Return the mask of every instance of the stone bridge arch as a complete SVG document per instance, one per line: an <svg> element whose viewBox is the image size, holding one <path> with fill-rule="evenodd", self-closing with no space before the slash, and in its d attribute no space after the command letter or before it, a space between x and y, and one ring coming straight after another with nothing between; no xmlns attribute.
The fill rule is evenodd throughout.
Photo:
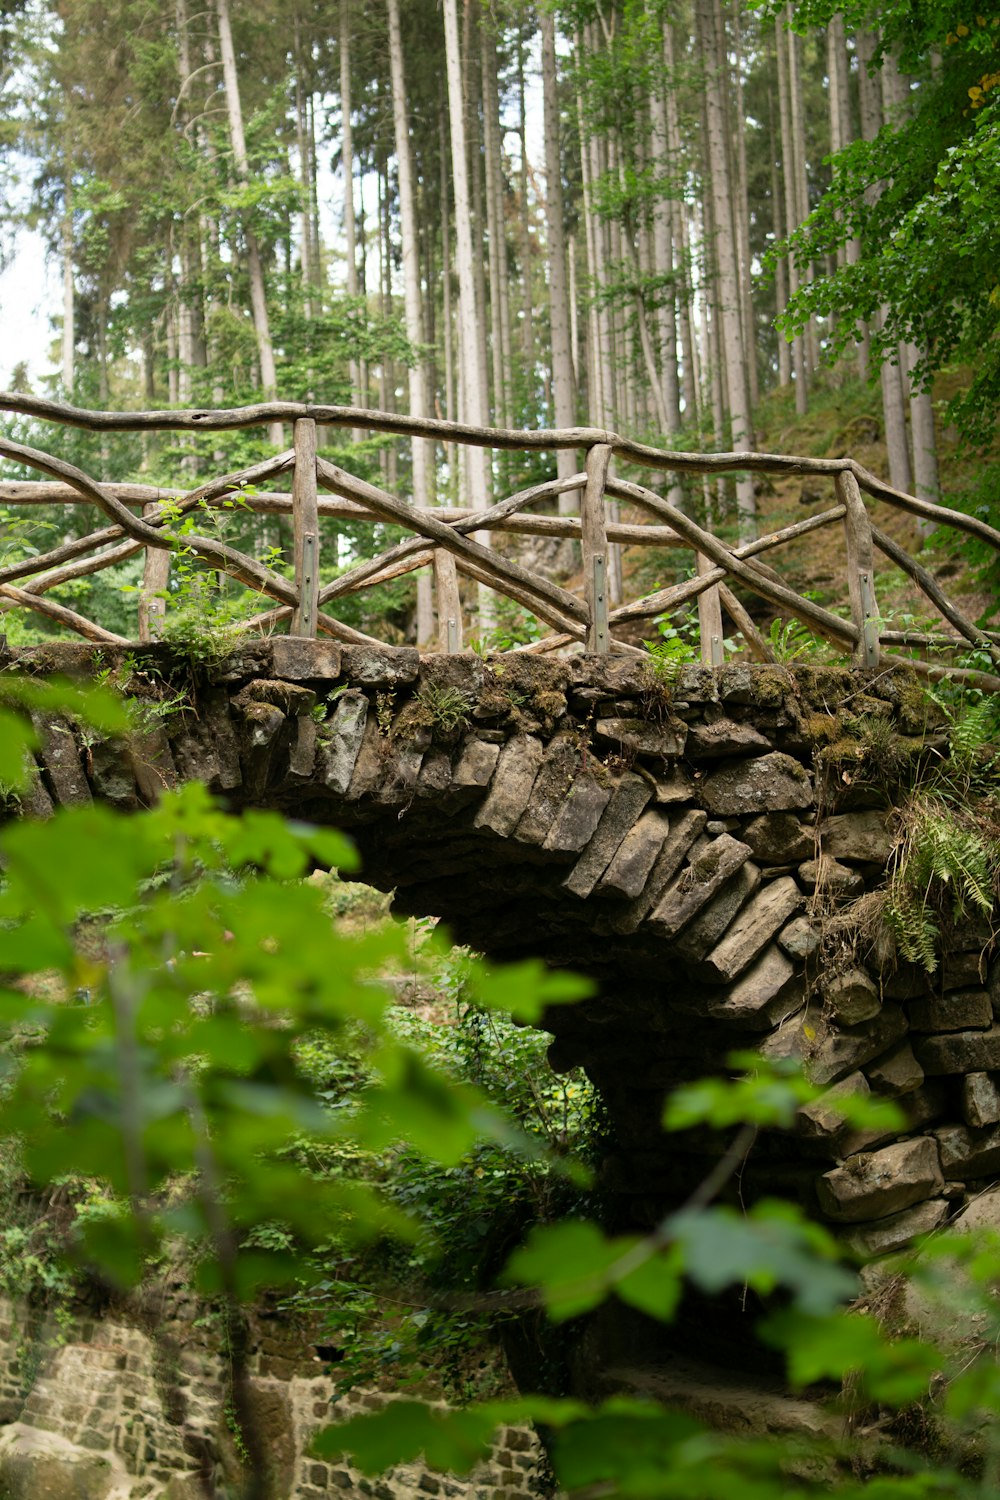
<svg viewBox="0 0 1000 1500"><path fill-rule="evenodd" d="M241 647L196 687L190 707L130 744L79 745L66 724L45 723L28 811L44 816L56 804L96 797L126 809L154 799L162 787L197 776L234 807L267 807L348 830L361 850L364 879L394 893L397 911L443 918L456 938L501 961L532 954L594 976L598 995L546 1017L555 1069L581 1065L602 1091L615 1131L602 1174L618 1225L649 1226L699 1182L724 1146L708 1133L666 1138L659 1127L664 1096L678 1082L718 1070L734 1048L801 1058L818 1084L893 1097L904 1110L906 1129L890 1136L850 1131L820 1103L803 1112L796 1131L759 1140L739 1184L745 1202L763 1193L795 1197L867 1255L885 1254L948 1219L1000 1166L1000 978L988 931L971 928L952 942L933 981L912 965L876 970L857 960L823 967L820 916L881 883L891 845L887 788L865 777L865 725L891 732L894 755L909 762L941 747L926 698L904 671L746 666L686 668L664 683L639 659L438 656L277 637ZM190 682L190 667L165 645L124 649L55 644L10 654L10 664L26 671L131 674L131 692L156 696L166 681Z"/></svg>

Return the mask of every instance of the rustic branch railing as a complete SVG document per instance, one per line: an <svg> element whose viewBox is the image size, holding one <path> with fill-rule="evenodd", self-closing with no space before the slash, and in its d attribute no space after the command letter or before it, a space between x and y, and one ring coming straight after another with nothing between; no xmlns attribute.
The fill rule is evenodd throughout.
<svg viewBox="0 0 1000 1500"><path fill-rule="evenodd" d="M139 484L99 482L61 458L0 437L0 457L47 476L44 481L0 480L0 503L13 506L84 504L96 507L111 524L43 552L0 567L0 612L31 609L96 642L124 643L123 638L46 596L53 588L145 553L137 626L140 641L158 634L171 551L182 548L271 603L240 625L244 631L269 631L283 625L294 635L325 633L346 642L374 642L328 612L334 601L425 567L434 567L441 651L462 649L459 574L517 602L550 627L553 633L519 651L542 652L581 642L588 652L644 654L614 635L614 626L656 617L698 599L705 664L721 663L723 608L755 661L774 660L774 651L730 586L737 582L868 667L898 659L931 676L947 675L1000 691L1000 674L898 657L883 647L953 652L975 647L1000 673L1000 636L968 621L933 576L873 522L864 497L976 537L1000 551L1000 532L981 519L899 492L850 458L816 459L757 453L694 454L655 449L599 428L504 431L352 408L281 402L224 410L105 412L84 410L15 393L0 393L0 410L97 432L208 432L291 423L294 448L235 473L220 476L184 494ZM520 491L485 510L416 508L318 455L319 425L512 451L583 450L583 471ZM837 504L740 547L731 547L650 488L611 475L615 458L638 468L703 475L748 471L773 475L817 475L831 479ZM793 590L760 554L842 521L846 619ZM178 519L225 505L234 493L249 512L291 517L293 579L208 533L175 531ZM687 548L695 555L695 577L610 609L609 548L615 545ZM491 531L577 540L583 557L582 598L472 536ZM394 524L414 535L320 584L322 523L325 518ZM882 628L875 597L875 552L908 575L951 631L896 631ZM568 492L580 493L581 517L533 514L534 506ZM624 501L650 518L642 524L607 519L604 498ZM291 492L243 491L291 472Z"/></svg>

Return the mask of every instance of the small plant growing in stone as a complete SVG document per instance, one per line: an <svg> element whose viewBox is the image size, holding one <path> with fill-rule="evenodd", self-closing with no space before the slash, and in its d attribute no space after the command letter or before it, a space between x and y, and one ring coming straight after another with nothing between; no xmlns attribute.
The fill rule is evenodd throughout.
<svg viewBox="0 0 1000 1500"><path fill-rule="evenodd" d="M468 723L473 702L466 692L455 687L443 686L430 682L423 685L415 696L429 726L449 733Z"/></svg>

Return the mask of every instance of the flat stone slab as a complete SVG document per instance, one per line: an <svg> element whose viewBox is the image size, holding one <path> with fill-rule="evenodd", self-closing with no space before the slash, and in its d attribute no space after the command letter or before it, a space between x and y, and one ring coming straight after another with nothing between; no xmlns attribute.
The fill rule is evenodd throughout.
<svg viewBox="0 0 1000 1500"><path fill-rule="evenodd" d="M293 681L310 680L322 680L333 681L340 676L342 663L342 651L339 645L329 640L275 636L270 643L272 655L272 668L275 676Z"/></svg>
<svg viewBox="0 0 1000 1500"><path fill-rule="evenodd" d="M995 1024L987 1030L975 1030L922 1036L914 1040L914 1052L925 1072L931 1076L985 1072L1000 1070L1000 1025Z"/></svg>
<svg viewBox="0 0 1000 1500"><path fill-rule="evenodd" d="M343 796L349 788L356 760L360 751L368 714L369 704L366 694L350 690L338 699L332 716L325 725L317 756L320 781L335 795Z"/></svg>
<svg viewBox="0 0 1000 1500"><path fill-rule="evenodd" d="M803 826L793 812L784 811L761 814L745 827L742 836L751 848L755 859L766 865L798 864L810 858L814 852L813 828Z"/></svg>
<svg viewBox="0 0 1000 1500"><path fill-rule="evenodd" d="M946 1033L970 1030L989 1030L993 1022L993 1012L989 994L984 990L962 990L939 995L931 995L910 1001L908 1011L911 1030L926 1033Z"/></svg>
<svg viewBox="0 0 1000 1500"><path fill-rule="evenodd" d="M687 854L700 838L707 818L703 811L693 809L670 821L669 830L656 855L651 870L640 893L621 911L615 912L607 921L607 930L624 935L635 931L675 876ZM662 817L662 814L646 813L640 821L652 817ZM604 930L599 921L597 931Z"/></svg>
<svg viewBox="0 0 1000 1500"><path fill-rule="evenodd" d="M689 730L685 724L671 716L665 723L642 718L611 717L596 720L593 727L595 736L610 742L626 753L667 758L674 758L684 753Z"/></svg>
<svg viewBox="0 0 1000 1500"><path fill-rule="evenodd" d="M350 682L375 687L390 687L415 681L420 672L420 657L416 648L382 648L364 645L345 645L340 648L342 674Z"/></svg>
<svg viewBox="0 0 1000 1500"><path fill-rule="evenodd" d="M665 813L649 811L639 817L627 834L597 883L598 892L632 899L637 898L644 888L671 828L671 821Z"/></svg>
<svg viewBox="0 0 1000 1500"><path fill-rule="evenodd" d="M748 859L709 904L685 929L675 943L676 951L689 962L696 963L715 947L760 885L761 873L759 866Z"/></svg>
<svg viewBox="0 0 1000 1500"><path fill-rule="evenodd" d="M745 815L808 808L813 804L813 781L802 764L782 752L773 752L753 759L734 762L707 776L701 785L701 798L709 813L718 816Z"/></svg>
<svg viewBox="0 0 1000 1500"><path fill-rule="evenodd" d="M672 938L708 904L726 882L750 856L749 846L724 833L712 841L707 849L684 870L651 914L648 924L656 934L667 940Z"/></svg>
<svg viewBox="0 0 1000 1500"><path fill-rule="evenodd" d="M1000 1171L1000 1127L975 1130L963 1125L946 1125L937 1128L934 1133L939 1145L942 1170L947 1179L961 1181L995 1175Z"/></svg>
<svg viewBox="0 0 1000 1500"><path fill-rule="evenodd" d="M819 950L821 939L820 933L807 917L801 915L792 921L778 934L778 942L784 952L791 958L803 961L813 956Z"/></svg>
<svg viewBox="0 0 1000 1500"><path fill-rule="evenodd" d="M723 719L710 724L692 726L688 733L686 752L689 759L721 759L731 757L770 753L773 748L771 742L750 724Z"/></svg>
<svg viewBox="0 0 1000 1500"><path fill-rule="evenodd" d="M786 875L765 885L738 914L723 939L704 961L699 971L702 977L724 983L729 982L746 969L771 941L775 934L802 904L803 896L795 880ZM789 960L782 955L783 961L791 968Z"/></svg>
<svg viewBox="0 0 1000 1500"><path fill-rule="evenodd" d="M690 804L696 801L696 791L695 784L689 773L682 766L675 766L663 776L658 777L654 796L656 804L667 806L679 803Z"/></svg>
<svg viewBox="0 0 1000 1500"><path fill-rule="evenodd" d="M885 864L895 842L888 828L888 815L880 810L850 812L824 819L819 828L822 851L838 860L861 863Z"/></svg>
<svg viewBox="0 0 1000 1500"><path fill-rule="evenodd" d="M477 812L473 822L475 827L490 830L501 838L509 836L525 811L543 756L542 742L534 736L519 734L511 738L501 749L487 797Z"/></svg>
<svg viewBox="0 0 1000 1500"><path fill-rule="evenodd" d="M752 1030L769 1030L788 1010L798 1010L802 1000L801 985L793 998L788 992L795 977L795 967L775 944L771 944L750 968L719 999L709 998L705 1007L712 1018Z"/></svg>
<svg viewBox="0 0 1000 1500"><path fill-rule="evenodd" d="M951 1226L954 1230L966 1232L982 1228L996 1230L1000 1230L1000 1183L986 1189L975 1197L973 1201L958 1215Z"/></svg>
<svg viewBox="0 0 1000 1500"><path fill-rule="evenodd" d="M952 1206L947 1199L932 1199L870 1223L859 1225L844 1236L845 1241L856 1254L865 1259L872 1259L902 1250L918 1236L930 1233L946 1221Z"/></svg>
<svg viewBox="0 0 1000 1500"><path fill-rule="evenodd" d="M970 1128L979 1129L1000 1123L1000 1087L996 1078L988 1072L966 1074L962 1088L962 1108L966 1123Z"/></svg>
<svg viewBox="0 0 1000 1500"><path fill-rule="evenodd" d="M805 861L798 868L798 879L807 893L812 894L817 891L842 900L852 899L864 891L863 877L853 869L828 856L824 855L819 858Z"/></svg>
<svg viewBox="0 0 1000 1500"><path fill-rule="evenodd" d="M452 785L457 788L466 789L478 789L488 785L495 770L500 753L500 747L473 736L468 738L463 746L452 776Z"/></svg>
<svg viewBox="0 0 1000 1500"><path fill-rule="evenodd" d="M581 748L575 735L557 735L549 744L536 777L529 804L514 830L514 837L517 841L537 845L542 844L562 806L568 791L581 764Z"/></svg>
<svg viewBox="0 0 1000 1500"><path fill-rule="evenodd" d="M839 1023L850 1026L865 1022L876 1016L881 1008L881 1001L878 987L868 973L859 967L853 967L825 977L820 984L824 1001L832 1014Z"/></svg>
<svg viewBox="0 0 1000 1500"><path fill-rule="evenodd" d="M882 1056L867 1064L865 1072L870 1084L881 1094L891 1097L899 1097L910 1093L924 1084L925 1072L915 1057L910 1041L903 1041Z"/></svg>
<svg viewBox="0 0 1000 1500"><path fill-rule="evenodd" d="M278 679L255 679L242 688L232 700L233 707L244 712L254 704L270 704L289 717L294 717L310 713L317 700L317 694L311 689Z"/></svg>
<svg viewBox="0 0 1000 1500"><path fill-rule="evenodd" d="M843 1157L865 1151L891 1140L898 1132L896 1128L859 1130L849 1126L840 1107L846 1099L853 1097L869 1098L871 1091L869 1083L863 1072L856 1071L829 1089L815 1102L800 1109L796 1121L798 1135L805 1146L816 1153Z"/></svg>
<svg viewBox="0 0 1000 1500"><path fill-rule="evenodd" d="M859 1222L882 1219L940 1194L945 1184L935 1138L924 1136L851 1157L844 1165L822 1175L816 1185L820 1207L827 1217L839 1222Z"/></svg>
<svg viewBox="0 0 1000 1500"><path fill-rule="evenodd" d="M594 834L570 874L563 883L565 888L581 898L588 897L651 798L652 789L642 777L626 772L614 790Z"/></svg>
<svg viewBox="0 0 1000 1500"><path fill-rule="evenodd" d="M576 853L583 849L593 835L611 795L611 790L588 771L576 778L566 795L562 806L542 845L543 850L562 853Z"/></svg>
<svg viewBox="0 0 1000 1500"><path fill-rule="evenodd" d="M30 715L32 723L39 737L39 759L43 762L58 803L64 807L88 803L92 800L91 790L82 766L80 749L71 725L61 716L48 714L33 710Z"/></svg>
<svg viewBox="0 0 1000 1500"><path fill-rule="evenodd" d="M901 1006L887 1004L869 1021L855 1027L834 1029L811 1009L785 1023L760 1045L761 1054L776 1060L794 1058L802 1062L810 1079L821 1086L835 1082L883 1054L906 1034L907 1025Z"/></svg>

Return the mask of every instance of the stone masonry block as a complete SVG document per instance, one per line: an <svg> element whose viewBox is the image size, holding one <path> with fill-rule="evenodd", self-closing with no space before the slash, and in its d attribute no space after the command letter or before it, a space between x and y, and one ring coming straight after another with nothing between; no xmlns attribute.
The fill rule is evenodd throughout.
<svg viewBox="0 0 1000 1500"><path fill-rule="evenodd" d="M488 795L475 815L474 827L490 830L500 837L509 837L526 809L543 755L543 746L537 737L520 734L511 738L500 752Z"/></svg>
<svg viewBox="0 0 1000 1500"><path fill-rule="evenodd" d="M962 1125L943 1125L934 1132L939 1143L942 1168L947 1179L965 1180L996 1175L1000 1170L1000 1128L972 1129Z"/></svg>
<svg viewBox="0 0 1000 1500"><path fill-rule="evenodd" d="M539 845L543 842L561 808L567 792L580 765L581 751L576 735L562 734L554 737L547 747L532 789L530 802L514 830L513 836L518 842Z"/></svg>
<svg viewBox="0 0 1000 1500"><path fill-rule="evenodd" d="M500 747L471 736L465 742L452 776L452 785L457 788L481 788L488 785L495 769L500 753Z"/></svg>
<svg viewBox="0 0 1000 1500"><path fill-rule="evenodd" d="M916 1057L928 1075L962 1074L1000 1070L1000 1025L995 1024L987 1030L964 1031L915 1037L913 1045Z"/></svg>
<svg viewBox="0 0 1000 1500"><path fill-rule="evenodd" d="M852 967L824 978L821 983L821 990L825 1004L839 1023L846 1025L855 1025L869 1020L878 1014L881 1004L878 988L868 973L859 967Z"/></svg>
<svg viewBox="0 0 1000 1500"><path fill-rule="evenodd" d="M773 748L770 741L751 724L734 722L728 719L721 719L713 723L693 726L688 733L686 755L689 760L715 760L738 756L750 756L769 753Z"/></svg>
<svg viewBox="0 0 1000 1500"><path fill-rule="evenodd" d="M811 1080L820 1085L833 1083L878 1057L906 1034L906 1021L900 1006L884 1004L878 1015L858 1026L834 1030L810 1009L782 1024L778 1030L761 1044L760 1051L765 1057L776 1059L794 1058L802 1061Z"/></svg>
<svg viewBox="0 0 1000 1500"><path fill-rule="evenodd" d="M821 1208L827 1217L840 1222L861 1222L872 1219L882 1219L939 1194L944 1186L937 1141L928 1135L909 1141L899 1142L874 1152L864 1152L850 1158L844 1165L825 1174L817 1181L817 1192Z"/></svg>
<svg viewBox="0 0 1000 1500"><path fill-rule="evenodd" d="M342 652L339 645L329 640L274 636L271 643L274 676L291 681L316 680L334 681L341 674Z"/></svg>
<svg viewBox="0 0 1000 1500"><path fill-rule="evenodd" d="M706 1007L710 1017L752 1030L768 1030L790 1011L799 1010L803 997L802 987L792 985L795 974L794 966L775 944L771 944L740 978L717 998L709 997Z"/></svg>
<svg viewBox="0 0 1000 1500"><path fill-rule="evenodd" d="M671 828L671 824L667 814L653 810L642 814L628 832L596 885L599 893L634 899L642 892Z"/></svg>
<svg viewBox="0 0 1000 1500"><path fill-rule="evenodd" d="M918 1236L930 1233L946 1221L952 1205L945 1199L931 1199L873 1222L858 1225L845 1236L846 1243L861 1258L872 1259L902 1250Z"/></svg>
<svg viewBox="0 0 1000 1500"><path fill-rule="evenodd" d="M669 831L662 843L642 890L623 910L616 911L607 920L606 927L602 926L603 918L599 918L596 924L597 931L607 930L625 935L635 931L675 876L685 856L699 842L706 818L701 810L690 810L678 818L671 819ZM641 825L646 818L660 815L647 813L640 820Z"/></svg>
<svg viewBox="0 0 1000 1500"><path fill-rule="evenodd" d="M911 1031L927 1033L949 1033L973 1030L985 1031L990 1029L993 1019L990 997L985 990L961 990L939 995L931 995L911 1001L907 1007Z"/></svg>
<svg viewBox="0 0 1000 1500"><path fill-rule="evenodd" d="M563 853L575 853L583 849L593 835L611 795L610 790L588 771L576 778L566 795L563 805L545 839L542 846L545 851Z"/></svg>
<svg viewBox="0 0 1000 1500"><path fill-rule="evenodd" d="M564 884L565 888L581 898L589 896L650 799L653 790L642 777L627 772L620 780L604 810L596 830Z"/></svg>
<svg viewBox="0 0 1000 1500"><path fill-rule="evenodd" d="M865 1068L866 1075L873 1089L880 1094L890 1097L897 1097L908 1094L922 1085L924 1081L924 1071L916 1059L909 1041L903 1041L882 1056L867 1064Z"/></svg>
<svg viewBox="0 0 1000 1500"><path fill-rule="evenodd" d="M342 796L347 792L361 746L369 710L369 703L365 693L349 690L338 699L333 715L325 727L324 740L320 748L318 762L320 777L324 785L335 795Z"/></svg>
<svg viewBox="0 0 1000 1500"><path fill-rule="evenodd" d="M598 719L594 726L595 736L611 742L620 753L665 758L672 758L683 754L688 732L683 722L671 716L665 724L638 717L613 717Z"/></svg>
<svg viewBox="0 0 1000 1500"><path fill-rule="evenodd" d="M887 813L875 810L851 812L825 819L820 825L819 831L822 851L838 861L855 862L865 864L886 864L894 841L888 830Z"/></svg>
<svg viewBox="0 0 1000 1500"><path fill-rule="evenodd" d="M718 816L745 815L807 808L812 805L813 794L811 778L799 762L779 751L748 761L735 761L706 777L701 789L703 804L711 814Z"/></svg>
<svg viewBox="0 0 1000 1500"><path fill-rule="evenodd" d="M750 846L755 858L762 864L771 865L797 864L811 857L815 848L812 828L804 828L793 812L767 812L754 819L745 828L742 837Z"/></svg>
<svg viewBox="0 0 1000 1500"><path fill-rule="evenodd" d="M715 947L758 888L761 880L760 868L748 859L699 916L692 921L676 941L676 951L689 962L696 963Z"/></svg>
<svg viewBox="0 0 1000 1500"><path fill-rule="evenodd" d="M669 940L700 912L747 859L750 853L749 847L726 833L711 841L708 848L683 871L649 917L649 925L657 935Z"/></svg>
<svg viewBox="0 0 1000 1500"><path fill-rule="evenodd" d="M1000 1123L1000 1087L996 1078L988 1072L968 1073L963 1080L962 1108L966 1123L974 1130Z"/></svg>
<svg viewBox="0 0 1000 1500"><path fill-rule="evenodd" d="M724 983L733 979L747 968L765 948L777 932L801 905L803 898L796 881L787 875L765 885L739 913L721 941L698 969L701 977Z"/></svg>

